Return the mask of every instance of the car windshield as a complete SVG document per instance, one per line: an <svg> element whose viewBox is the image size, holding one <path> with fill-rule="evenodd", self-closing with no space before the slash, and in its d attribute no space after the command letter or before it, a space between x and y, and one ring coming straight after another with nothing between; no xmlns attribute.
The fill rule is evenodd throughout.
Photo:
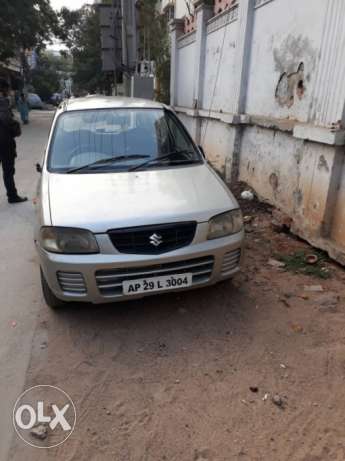
<svg viewBox="0 0 345 461"><path fill-rule="evenodd" d="M52 172L71 173L105 172L114 171L127 171L138 166L143 169L199 163L203 160L183 126L172 112L162 109L130 109L107 109L76 111L65 112L58 117L55 128L49 153L48 170Z"/></svg>

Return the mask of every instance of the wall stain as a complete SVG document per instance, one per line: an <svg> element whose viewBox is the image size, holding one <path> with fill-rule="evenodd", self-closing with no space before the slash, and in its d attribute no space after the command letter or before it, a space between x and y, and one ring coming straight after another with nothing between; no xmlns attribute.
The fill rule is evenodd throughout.
<svg viewBox="0 0 345 461"><path fill-rule="evenodd" d="M298 189L293 192L293 197L295 205L297 208L301 206L303 201L303 194L301 190L299 189Z"/></svg>
<svg viewBox="0 0 345 461"><path fill-rule="evenodd" d="M300 100L303 98L305 91L304 65L302 61L298 66L297 71L287 74L285 71L280 77L276 88L275 97L280 106L286 106L289 108L294 104L296 95Z"/></svg>
<svg viewBox="0 0 345 461"><path fill-rule="evenodd" d="M329 167L327 161L324 156L325 155L321 155L319 159L318 165L318 169L320 170L324 170L323 169L327 172L329 172Z"/></svg>
<svg viewBox="0 0 345 461"><path fill-rule="evenodd" d="M285 73L290 74L294 73L301 62L307 63L308 70L313 71L315 66L315 60L317 57L317 51L312 47L308 38L301 36L288 35L279 48L273 48L273 54L275 66L275 71L281 74ZM310 75L306 75L307 82Z"/></svg>
<svg viewBox="0 0 345 461"><path fill-rule="evenodd" d="M278 189L279 183L279 179L277 174L275 173L271 173L269 177L269 182L274 192L275 191Z"/></svg>
<svg viewBox="0 0 345 461"><path fill-rule="evenodd" d="M275 94L278 104L290 108L294 103L297 98L302 99L306 90L306 85L310 80L311 74L314 69L318 53L312 46L308 38L301 35L296 36L292 35L288 35L281 43L279 47L273 47L275 41L273 36L272 39L273 55L275 70L280 75ZM305 73L305 69L308 69L308 73Z"/></svg>

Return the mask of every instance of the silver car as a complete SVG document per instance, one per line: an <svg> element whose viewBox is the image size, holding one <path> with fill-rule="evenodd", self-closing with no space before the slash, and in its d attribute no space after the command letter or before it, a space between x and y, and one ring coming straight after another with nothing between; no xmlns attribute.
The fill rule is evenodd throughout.
<svg viewBox="0 0 345 461"><path fill-rule="evenodd" d="M196 146L184 127L171 109L157 102L134 99L94 96L65 102L56 112L43 163L38 169L41 173L38 196L38 222L35 239L40 261L43 293L47 304L54 308L69 302L83 302L100 303L127 300L172 290L183 290L210 285L233 276L239 269L242 255L243 235L242 215L235 198L204 158L202 149Z"/></svg>

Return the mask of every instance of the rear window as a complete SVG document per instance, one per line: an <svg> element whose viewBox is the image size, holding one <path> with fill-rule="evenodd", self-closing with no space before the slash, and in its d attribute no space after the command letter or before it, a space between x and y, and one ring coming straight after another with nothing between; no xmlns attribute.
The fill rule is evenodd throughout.
<svg viewBox="0 0 345 461"><path fill-rule="evenodd" d="M72 111L61 114L57 120L49 152L48 167L49 171L63 172L115 157L127 157L119 162L107 164L105 170L122 170L136 165L146 159L156 158L174 151L184 152L188 151L191 160L200 161L200 155L186 131L176 117L163 109L102 109L100 110Z"/></svg>

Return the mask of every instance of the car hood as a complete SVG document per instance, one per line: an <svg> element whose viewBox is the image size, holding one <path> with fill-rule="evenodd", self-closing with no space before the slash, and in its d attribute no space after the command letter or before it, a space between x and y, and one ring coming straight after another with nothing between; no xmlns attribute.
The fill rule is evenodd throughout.
<svg viewBox="0 0 345 461"><path fill-rule="evenodd" d="M50 210L52 225L85 228L97 233L105 232L110 229L172 222L189 221L205 222L215 215L238 207L237 202L224 184L212 169L207 164L197 166L129 172L123 172L99 174L61 174L49 173L49 192Z"/></svg>

